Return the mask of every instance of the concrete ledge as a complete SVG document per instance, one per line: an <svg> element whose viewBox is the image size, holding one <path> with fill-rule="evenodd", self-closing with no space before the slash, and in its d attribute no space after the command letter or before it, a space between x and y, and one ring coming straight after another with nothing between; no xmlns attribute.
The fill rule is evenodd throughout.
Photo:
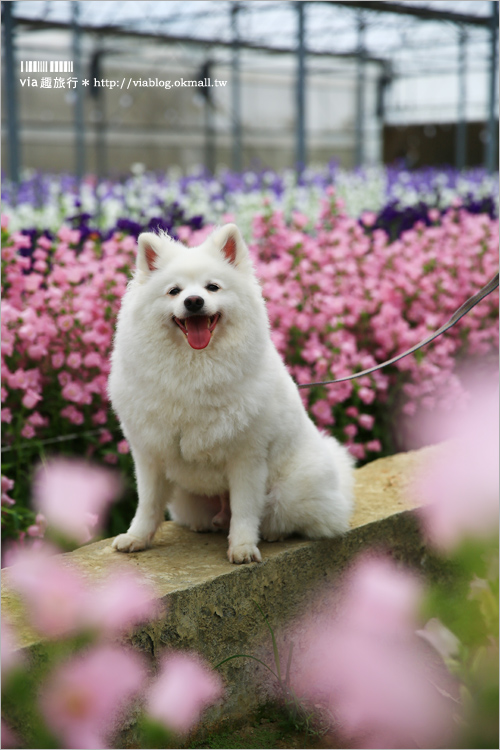
<svg viewBox="0 0 500 750"><path fill-rule="evenodd" d="M422 542L415 519L409 509L406 491L418 464L439 451L437 446L377 460L356 471L356 508L351 531L341 539L314 542L297 539L276 543L260 543L264 563L241 566L230 565L226 557L227 539L224 533L196 534L166 521L156 535L153 548L144 552L120 554L112 550L109 539L93 543L65 556L71 564L77 564L88 579L96 585L111 568L133 570L142 574L155 586L159 599L167 606L163 618L140 629L127 640L137 649L147 655L153 669L157 656L166 647L197 650L212 664L239 653L254 654L269 641L269 633L255 602L268 614L273 627L278 628L307 605L311 593L322 583L334 583L336 577L362 549L378 545L390 549L392 556L420 569L425 574L433 575L434 562ZM207 711L204 727L211 727L226 719L242 716L262 702L263 695L258 686L263 669L250 659L235 659L220 668L228 686L224 703ZM2 613L14 624L20 644L36 658L43 653L43 642L27 627L22 611L9 590L9 569L4 572L2 587ZM121 736L118 746L125 747L133 740L133 726Z"/></svg>

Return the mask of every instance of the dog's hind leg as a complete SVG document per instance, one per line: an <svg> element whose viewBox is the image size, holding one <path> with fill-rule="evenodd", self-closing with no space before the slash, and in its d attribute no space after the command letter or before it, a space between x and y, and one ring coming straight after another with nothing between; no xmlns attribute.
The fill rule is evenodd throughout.
<svg viewBox="0 0 500 750"><path fill-rule="evenodd" d="M228 531L230 527L231 513L229 497L229 493L224 493L219 496L220 508L217 514L212 518L212 525L217 529L226 530Z"/></svg>
<svg viewBox="0 0 500 750"><path fill-rule="evenodd" d="M217 523L213 523L222 513L221 502L219 495L211 496L204 496L191 493L177 486L168 505L168 510L172 520L181 525L186 526L192 530L198 532L202 532L215 531L223 527Z"/></svg>

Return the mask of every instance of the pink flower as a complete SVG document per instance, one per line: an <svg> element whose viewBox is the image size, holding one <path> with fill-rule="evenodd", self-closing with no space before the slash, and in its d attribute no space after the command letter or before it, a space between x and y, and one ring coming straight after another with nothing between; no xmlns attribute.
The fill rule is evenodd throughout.
<svg viewBox="0 0 500 750"><path fill-rule="evenodd" d="M354 418L358 417L359 413L359 411L357 407L353 406L350 406L345 409L345 413L346 415Z"/></svg>
<svg viewBox="0 0 500 750"><path fill-rule="evenodd" d="M70 405L61 410L61 416L68 419L72 424L80 425L84 423L84 417L81 411L79 411L74 405Z"/></svg>
<svg viewBox="0 0 500 750"><path fill-rule="evenodd" d="M82 360L82 359L81 355L77 352L73 352L68 355L66 362L67 360L67 365L73 369L76 369L80 367Z"/></svg>
<svg viewBox="0 0 500 750"><path fill-rule="evenodd" d="M10 727L6 723L2 718L1 721L1 748L14 748L22 746L22 741Z"/></svg>
<svg viewBox="0 0 500 750"><path fill-rule="evenodd" d="M48 525L52 525L72 539L84 544L89 539L88 518L89 514L100 516L119 493L120 485L118 478L110 471L93 466L79 460L55 459L50 463L39 468L35 477L33 505L46 517Z"/></svg>
<svg viewBox="0 0 500 750"><path fill-rule="evenodd" d="M117 447L118 452L122 454L127 454L130 452L130 448L127 440L123 440L118 442Z"/></svg>
<svg viewBox="0 0 500 750"><path fill-rule="evenodd" d="M156 616L158 612L155 593L147 581L132 571L113 573L93 592L87 618L89 624L108 634L116 635Z"/></svg>
<svg viewBox="0 0 500 750"><path fill-rule="evenodd" d="M212 672L196 657L188 654L174 653L163 658L160 674L150 689L147 700L146 709L150 716L162 723L169 729L181 734L185 734L198 722L203 710L222 696L223 690L221 679L216 673Z"/></svg>
<svg viewBox="0 0 500 750"><path fill-rule="evenodd" d="M10 424L12 420L12 413L10 408L6 407L1 409L1 421Z"/></svg>
<svg viewBox="0 0 500 750"><path fill-rule="evenodd" d="M31 621L34 627L46 636L55 638L73 633L78 631L85 617L88 604L88 594L83 580L79 574L63 561L63 557L49 554L48 549L23 548L14 552L9 561L11 565L7 576L10 584L22 597L29 612Z"/></svg>
<svg viewBox="0 0 500 750"><path fill-rule="evenodd" d="M33 409L36 405L41 399L41 396L30 388L28 388L22 400L22 404L29 409Z"/></svg>
<svg viewBox="0 0 500 750"><path fill-rule="evenodd" d="M35 435L36 433L34 428L31 424L27 423L29 424L25 424L21 431L21 435L26 439L32 439Z"/></svg>
<svg viewBox="0 0 500 750"><path fill-rule="evenodd" d="M61 331L68 331L73 325L73 319L71 315L63 315L59 316L58 321L59 327Z"/></svg>
<svg viewBox="0 0 500 750"><path fill-rule="evenodd" d="M318 621L306 624L305 635L298 633L307 643L294 651L302 655L296 662L292 684L297 695L312 705L320 706L333 718L336 728L349 742L349 746L369 748L433 747L448 746L452 736L454 703L439 690L453 690L445 670L441 672L424 655L422 645L414 634L421 587L412 575L381 559L367 557L358 562L345 581L341 601L329 605Z"/></svg>
<svg viewBox="0 0 500 750"><path fill-rule="evenodd" d="M361 427L368 430L372 430L375 420L374 415L364 414L360 414L358 418L358 422Z"/></svg>
<svg viewBox="0 0 500 750"><path fill-rule="evenodd" d="M369 211L366 211L361 214L361 220L365 226L370 227L374 224L378 216L374 213Z"/></svg>
<svg viewBox="0 0 500 750"><path fill-rule="evenodd" d="M7 492L14 488L14 482L13 480L8 478L7 476L1 475L1 491L3 492Z"/></svg>
<svg viewBox="0 0 500 750"><path fill-rule="evenodd" d="M81 386L79 384L69 380L64 386L61 393L63 397L67 400L72 401L76 403L81 403L83 394Z"/></svg>
<svg viewBox="0 0 500 750"><path fill-rule="evenodd" d="M80 238L80 231L72 229L66 226L62 226L59 230L57 234L58 238L63 242L69 244L74 244L78 242Z"/></svg>
<svg viewBox="0 0 500 750"><path fill-rule="evenodd" d="M105 410L101 409L100 409L92 416L92 420L93 424L105 424L107 421L107 414Z"/></svg>
<svg viewBox="0 0 500 750"><path fill-rule="evenodd" d="M89 352L84 358L83 362L86 367L100 367L102 360L101 356L96 352Z"/></svg>
<svg viewBox="0 0 500 750"><path fill-rule="evenodd" d="M47 426L48 422L47 418L42 417L42 416L39 412L35 411L28 418L28 422L34 426Z"/></svg>
<svg viewBox="0 0 500 750"><path fill-rule="evenodd" d="M60 352L56 352L52 357L52 364L54 368L59 369L64 363L64 355Z"/></svg>
<svg viewBox="0 0 500 750"><path fill-rule="evenodd" d="M1 505L10 507L14 505L15 505L15 501L8 495L6 491L2 491L1 496Z"/></svg>
<svg viewBox="0 0 500 750"><path fill-rule="evenodd" d="M51 248L53 243L48 237L42 236L38 238L37 243L40 247L46 249L46 250Z"/></svg>
<svg viewBox="0 0 500 750"><path fill-rule="evenodd" d="M348 441L347 446L350 453L354 458L358 460L362 460L365 458L366 454L364 446L362 444L349 442Z"/></svg>
<svg viewBox="0 0 500 750"><path fill-rule="evenodd" d="M36 291L40 286L43 281L43 276L38 273L31 273L24 278L24 285L26 290L30 292Z"/></svg>
<svg viewBox="0 0 500 750"><path fill-rule="evenodd" d="M8 384L10 388L19 389L25 389L27 386L27 379L26 372L18 368L16 371L8 376Z"/></svg>
<svg viewBox="0 0 500 750"><path fill-rule="evenodd" d="M145 677L145 669L138 655L118 646L98 646L71 659L56 670L42 687L40 693L40 707L49 727L67 748L102 748L107 746L106 737L113 729L119 713L140 689Z"/></svg>
<svg viewBox="0 0 500 750"><path fill-rule="evenodd" d="M382 450L382 446L380 441L381 440L375 439L365 443L366 450L373 452L379 452Z"/></svg>
<svg viewBox="0 0 500 750"><path fill-rule="evenodd" d="M46 520L43 515L39 513L36 517L35 524L30 525L27 529L28 536L39 538L43 538L46 530L47 525Z"/></svg>
<svg viewBox="0 0 500 750"><path fill-rule="evenodd" d="M376 395L374 390L372 390L366 387L359 388L359 397L364 404L371 404L374 400Z"/></svg>
<svg viewBox="0 0 500 750"><path fill-rule="evenodd" d="M417 410L417 406L415 402L409 401L403 405L402 410L405 414L409 416L413 416L415 415Z"/></svg>
<svg viewBox="0 0 500 750"><path fill-rule="evenodd" d="M319 400L312 406L311 411L317 418L322 425L333 424L334 420L332 414L331 406L324 400Z"/></svg>
<svg viewBox="0 0 500 750"><path fill-rule="evenodd" d="M441 549L450 550L466 537L483 538L498 533L499 461L499 407L498 380L496 377L470 383L471 397L469 405L460 413L453 412L447 419L440 418L439 425L433 420L429 421L428 429L433 431L434 439L450 437L451 441L427 468L414 487L414 495L427 503L420 510L420 516L426 533L431 542Z"/></svg>
<svg viewBox="0 0 500 750"><path fill-rule="evenodd" d="M350 439L354 438L358 431L358 430L357 426L351 423L351 424L346 425L344 428L344 432Z"/></svg>
<svg viewBox="0 0 500 750"><path fill-rule="evenodd" d="M20 232L13 232L11 237L15 245L18 249L28 249L31 245L31 240L29 236Z"/></svg>
<svg viewBox="0 0 500 750"><path fill-rule="evenodd" d="M30 358L35 360L39 360L47 354L47 350L46 347L40 344L35 344L28 347L27 351Z"/></svg>

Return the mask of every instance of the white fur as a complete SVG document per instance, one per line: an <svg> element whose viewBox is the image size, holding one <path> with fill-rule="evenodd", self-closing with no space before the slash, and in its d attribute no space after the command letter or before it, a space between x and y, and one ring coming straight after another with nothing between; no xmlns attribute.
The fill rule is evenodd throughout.
<svg viewBox="0 0 500 750"><path fill-rule="evenodd" d="M305 411L297 389L271 341L265 304L247 250L236 225L227 225L214 231L200 247L187 248L165 235L142 234L139 239L137 270L123 299L117 327L109 386L110 397L132 451L136 470L139 504L128 532L117 537L112 545L122 552L146 548L163 518L166 503L174 520L196 530L214 530L211 521L217 510L219 496L229 492L231 513L228 558L235 563L260 561L259 537L272 541L297 532L312 538L332 537L347 531L352 505L352 459L338 442L319 433ZM201 350L192 349L172 317L185 317L184 299L193 295L204 298L206 315L222 313L208 346ZM228 259L222 250L236 243L236 257ZM212 282L220 287L217 292L205 290ZM181 290L175 297L168 293L174 286Z"/></svg>

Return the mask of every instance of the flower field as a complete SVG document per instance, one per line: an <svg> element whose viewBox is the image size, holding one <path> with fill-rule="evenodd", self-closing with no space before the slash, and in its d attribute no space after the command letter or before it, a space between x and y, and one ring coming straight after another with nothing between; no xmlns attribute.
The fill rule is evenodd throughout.
<svg viewBox="0 0 500 750"><path fill-rule="evenodd" d="M326 188L334 186L349 216L357 218L365 211L377 213L380 226L408 228L419 219L426 221L429 208L446 209L458 198L473 213L497 213L499 188L496 175L489 175L480 169L466 171L426 169L414 172L393 168L374 167L352 171L343 170L332 163L322 169L306 169L300 177L291 169L278 173L268 170L235 173L223 169L215 177L199 169L184 177L176 168L161 174L146 172L141 164L133 165L132 174L119 180L104 180L98 184L93 176L85 177L78 192L76 178L71 175L54 176L29 171L17 192L7 179L2 181L2 202L8 209L11 230L57 232L63 222L80 229L85 234L93 232L105 237L116 229L134 233L149 225L168 229L187 221L198 228L205 224L220 223L229 212L245 236L249 236L255 214L261 210L263 200L284 213L286 220L290 220L293 211L299 211L308 217L310 229L319 217L321 199Z"/></svg>
<svg viewBox="0 0 500 750"><path fill-rule="evenodd" d="M258 173L160 177L138 169L129 179L96 185L86 179L78 199L73 178L32 175L23 183L14 206L12 187L5 187L2 223L2 424L3 430L2 527L4 537L43 536L43 522L27 507L32 466L51 453L87 456L119 467L127 478L124 502L112 509L107 532L116 534L127 526L135 500L130 456L106 397L108 362L116 315L135 258L135 239L142 229L161 227L188 244L198 244L216 221L236 220L249 244L267 303L274 342L298 384L340 377L376 364L412 346L447 321L453 312L496 273L498 262L497 198L493 179L480 171L467 174L428 172L416 173L377 169L348 174L331 166L321 172L307 172L299 182L292 174ZM419 410L451 409L461 397L460 365L497 354L498 346L498 294L492 294L434 344L390 368L353 382L301 390L302 397L314 421L346 443L357 460L366 461L402 447L402 429Z"/></svg>
<svg viewBox="0 0 500 750"><path fill-rule="evenodd" d="M216 222L237 221L247 241L266 297L273 341L298 384L343 377L392 357L428 336L496 273L498 265L498 188L485 173L419 172L377 169L347 173L330 166L297 179L292 172L178 176L147 174L138 166L130 178L98 184L86 178L78 195L74 178L29 174L15 197L10 184L4 185L2 223L2 527L10 585L24 605L30 626L47 642L47 661L29 664L18 647L15 624L2 621L2 745L12 747L112 747L123 715L137 717L138 747L170 747L193 731L206 707L224 700L226 687L218 668L191 653L161 653L156 674L151 676L143 656L116 642L139 624L164 616L147 581L132 572L107 575L99 588L55 553L84 543L97 533L114 534L126 529L136 503L130 453L107 399L107 378L115 319L134 264L136 239L141 230L161 227L188 245L200 243ZM487 297L441 339L390 367L352 382L303 388L300 393L315 423L343 441L360 463L414 444L454 437L438 463L422 471L413 490L430 502L417 513L424 539L454 575L427 583L390 559L367 553L347 571L349 586L332 591L322 617L291 623L293 639L301 648L281 652L272 633L276 686L294 718L326 725L331 747L498 747L498 409L497 359L498 355L498 292ZM286 685L280 677L279 659L288 664Z"/></svg>

